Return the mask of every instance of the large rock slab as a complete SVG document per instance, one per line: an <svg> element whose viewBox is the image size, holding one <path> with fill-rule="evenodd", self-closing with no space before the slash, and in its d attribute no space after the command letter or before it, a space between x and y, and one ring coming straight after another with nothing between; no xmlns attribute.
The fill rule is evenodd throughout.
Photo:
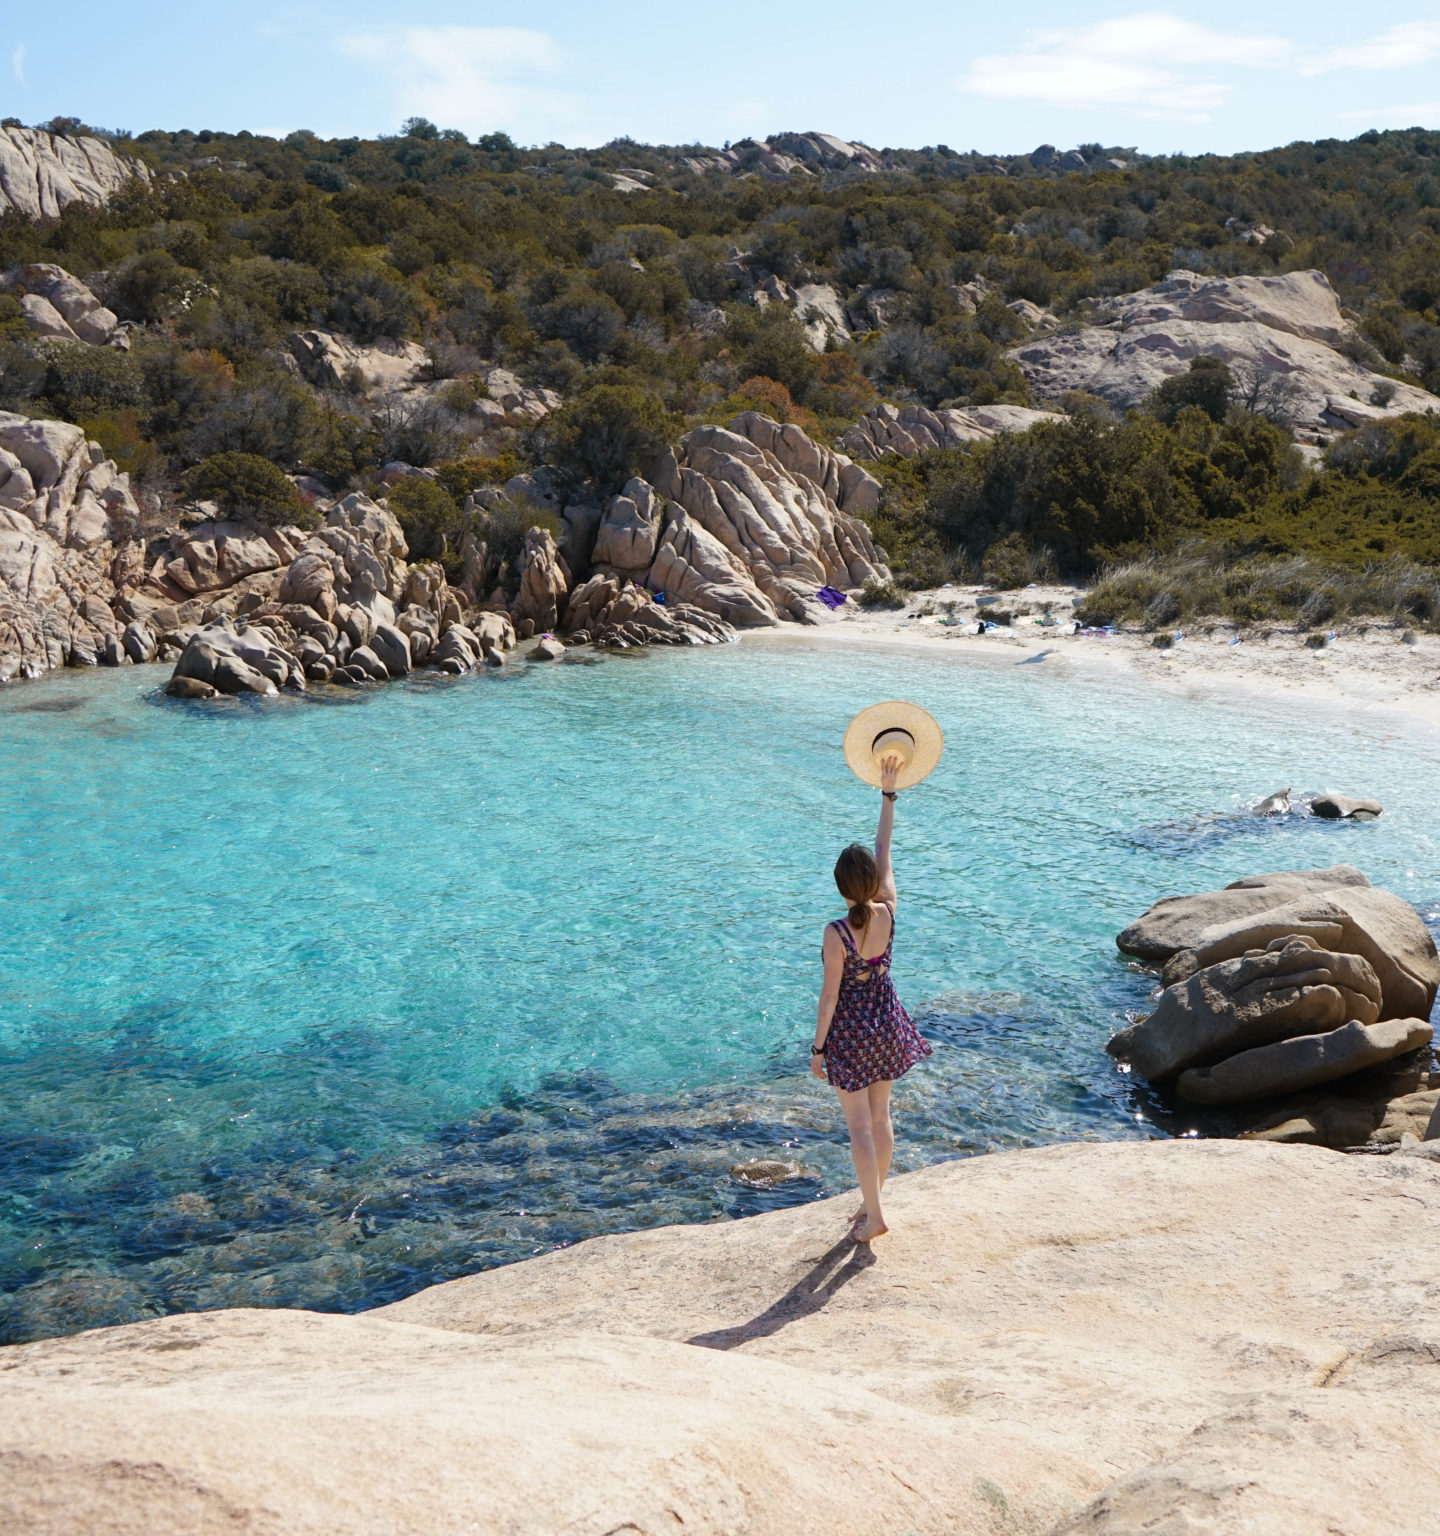
<svg viewBox="0 0 1440 1536"><path fill-rule="evenodd" d="M1124 952L1149 963L1164 963L1179 951L1200 947L1206 929L1260 912L1303 894L1329 891L1338 887L1369 887L1369 879L1359 870L1346 864L1324 869L1276 872L1244 878L1218 891L1163 898L1117 936L1116 944Z"/></svg>
<svg viewBox="0 0 1440 1536"><path fill-rule="evenodd" d="M152 173L142 161L117 154L107 142L88 135L70 137L18 126L0 127L0 213L13 210L29 219L56 218L75 201L99 207L131 180L149 181Z"/></svg>
<svg viewBox="0 0 1440 1536"><path fill-rule="evenodd" d="M925 452L989 440L1002 432L1022 432L1042 422L1066 420L1062 413L1012 406L932 410L920 405L897 406L882 403L851 426L841 441L845 452L857 460L872 460L891 453L910 458Z"/></svg>
<svg viewBox="0 0 1440 1536"><path fill-rule="evenodd" d="M1368 1025L1354 1020L1329 1033L1301 1036L1241 1052L1210 1067L1193 1068L1181 1073L1176 1086L1181 1096L1197 1103L1232 1104L1307 1089L1377 1065L1426 1045L1432 1038L1431 1025L1422 1019L1393 1019Z"/></svg>
<svg viewBox="0 0 1440 1536"><path fill-rule="evenodd" d="M1165 1080L1188 1067L1205 1065L1250 1048L1295 1036L1329 1031L1354 1018L1372 1024L1379 1017L1381 994L1378 979L1367 961L1359 956L1321 950L1311 939L1278 938L1265 948L1206 968L1163 991L1150 1017L1115 1034L1106 1049L1151 1082Z"/></svg>
<svg viewBox="0 0 1440 1536"><path fill-rule="evenodd" d="M1430 1258L1440 1240L1440 1170L1420 1160L1348 1158L1308 1147L1173 1141L1070 1145L973 1158L894 1178L886 1194L893 1232L871 1253L843 1240L851 1200L814 1203L741 1221L607 1237L434 1289L361 1317L247 1310L178 1316L7 1349L0 1378L0 1527L39 1535L150 1536L467 1530L530 1536L683 1530L711 1536L849 1536L853 1533L1207 1532L1207 1536L1366 1536L1428 1530L1429 1471L1440 1443L1440 1403L1431 1386L1440 1323Z"/></svg>
<svg viewBox="0 0 1440 1536"><path fill-rule="evenodd" d="M291 334L286 341L303 374L320 388L368 395L408 389L428 373L430 360L425 348L417 343L382 337L367 345L339 333L313 330Z"/></svg>
<svg viewBox="0 0 1440 1536"><path fill-rule="evenodd" d="M1114 299L1099 313L1105 324L1041 337L1012 349L1010 354L1039 393L1053 399L1070 389L1099 395L1121 411L1139 407L1159 384L1186 372L1196 357L1215 357L1229 365L1243 387L1252 382L1296 425L1325 435L1409 411L1440 411L1440 396L1373 372L1338 350L1348 333L1334 294L1321 272L1298 272L1270 278L1207 279L1176 270L1157 287ZM1370 403L1379 388L1387 393L1384 407Z"/></svg>

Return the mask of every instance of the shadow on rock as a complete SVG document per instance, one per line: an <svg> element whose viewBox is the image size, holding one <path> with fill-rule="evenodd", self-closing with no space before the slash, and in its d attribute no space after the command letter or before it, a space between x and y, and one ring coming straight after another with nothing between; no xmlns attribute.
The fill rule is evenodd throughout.
<svg viewBox="0 0 1440 1536"><path fill-rule="evenodd" d="M843 1286L877 1262L873 1250L846 1237L832 1247L800 1281L758 1316L745 1323L689 1338L686 1342L704 1348L728 1350L755 1339L773 1336L789 1324L820 1311ZM848 1252L849 1257L844 1264L839 1262Z"/></svg>

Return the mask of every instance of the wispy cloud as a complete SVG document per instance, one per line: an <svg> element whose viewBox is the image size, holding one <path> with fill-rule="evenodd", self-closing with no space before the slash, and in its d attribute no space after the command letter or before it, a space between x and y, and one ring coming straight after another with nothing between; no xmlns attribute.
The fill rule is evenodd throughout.
<svg viewBox="0 0 1440 1536"><path fill-rule="evenodd" d="M1224 104L1232 88L1226 81L1206 77L1205 66L1272 67L1288 59L1293 46L1281 37L1217 31L1168 13L1147 12L1086 25L1033 32L1017 53L978 57L962 82L965 88L989 99L1042 102L1064 107L1120 106L1148 117L1200 120Z"/></svg>
<svg viewBox="0 0 1440 1536"><path fill-rule="evenodd" d="M518 27L431 26L374 30L343 35L336 44L341 52L355 60L384 67L391 82L396 120L421 115L444 127L458 127L472 134L502 129L518 136L550 136L559 122L573 117L573 103L546 83L559 73L564 61L549 34Z"/></svg>
<svg viewBox="0 0 1440 1536"><path fill-rule="evenodd" d="M1343 70L1390 71L1414 68L1440 56L1440 21L1420 20L1398 24L1347 47L1308 53L1286 37L1239 31L1217 31L1168 12L1143 12L1090 24L1032 32L1016 52L978 57L962 81L963 88L988 99L1038 103L1067 108L1117 107L1149 118L1203 121L1226 104L1235 91L1234 69L1260 69L1309 76ZM1385 120L1417 110L1407 107L1386 111Z"/></svg>
<svg viewBox="0 0 1440 1536"><path fill-rule="evenodd" d="M1342 120L1379 128L1383 127L1398 128L1419 127L1440 120L1440 100L1360 109L1348 109L1337 114Z"/></svg>
<svg viewBox="0 0 1440 1536"><path fill-rule="evenodd" d="M12 72L16 81L23 87L28 85L25 69L27 54L27 46L23 41L15 46L11 56Z"/></svg>
<svg viewBox="0 0 1440 1536"><path fill-rule="evenodd" d="M1364 42L1306 57L1300 64L1301 74L1312 75L1341 69L1388 70L1412 68L1425 63L1440 54L1440 21L1417 21L1393 26Z"/></svg>

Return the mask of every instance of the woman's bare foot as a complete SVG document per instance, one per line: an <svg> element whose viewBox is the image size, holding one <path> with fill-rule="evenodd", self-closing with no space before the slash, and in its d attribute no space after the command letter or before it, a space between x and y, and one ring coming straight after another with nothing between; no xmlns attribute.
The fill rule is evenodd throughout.
<svg viewBox="0 0 1440 1536"><path fill-rule="evenodd" d="M889 1231L888 1224L874 1224L862 1209L850 1228L850 1236L856 1244L867 1244Z"/></svg>

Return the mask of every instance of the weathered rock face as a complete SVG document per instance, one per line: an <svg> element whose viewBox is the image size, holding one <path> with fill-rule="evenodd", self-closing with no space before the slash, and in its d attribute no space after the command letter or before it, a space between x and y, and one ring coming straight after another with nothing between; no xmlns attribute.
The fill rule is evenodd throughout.
<svg viewBox="0 0 1440 1536"><path fill-rule="evenodd" d="M515 611L519 618L530 620L537 630L550 630L556 627L566 605L568 582L560 562L555 541L548 531L536 527L528 530L519 560L520 588Z"/></svg>
<svg viewBox="0 0 1440 1536"><path fill-rule="evenodd" d="M1278 938L1265 948L1204 968L1189 979L1166 988L1149 1018L1116 1034L1106 1048L1150 1081L1163 1081L1189 1067L1208 1064L1253 1047L1296 1036L1333 1030L1351 1019L1373 1024L1380 1014L1380 985L1370 965L1358 956L1325 951L1307 937Z"/></svg>
<svg viewBox="0 0 1440 1536"><path fill-rule="evenodd" d="M873 460L891 452L908 458L930 450L952 448L966 443L986 441L1001 433L1025 431L1040 422L1066 420L1062 414L1016 406L971 407L964 409L931 410L919 405L880 405L850 427L841 442L847 454L858 460Z"/></svg>
<svg viewBox="0 0 1440 1536"><path fill-rule="evenodd" d="M220 693L235 694L251 692L266 695L288 686L303 689L305 684L303 667L297 657L283 647L274 630L262 624L233 624L229 619L222 619L197 631L190 639L175 668L174 677L207 683Z"/></svg>
<svg viewBox="0 0 1440 1536"><path fill-rule="evenodd" d="M429 358L424 348L416 343L380 337L368 346L338 333L314 330L292 333L286 341L303 374L320 388L368 395L411 386L429 371Z"/></svg>
<svg viewBox="0 0 1440 1536"><path fill-rule="evenodd" d="M13 210L30 219L58 217L70 204L77 202L100 206L131 179L151 180L149 168L139 160L119 155L105 141L88 136L72 138L36 129L0 127L0 212Z"/></svg>
<svg viewBox="0 0 1440 1536"><path fill-rule="evenodd" d="M767 418L748 412L732 422L730 428L701 427L684 437L677 455L668 455L657 471L656 491L676 504L731 557L736 574L744 573L776 617L812 621L823 611L815 596L821 585L848 587L892 579L882 551L877 549L864 522L844 512L824 487L831 482L847 496L863 496L867 473ZM693 572L682 531L670 545ZM778 445L797 467L791 469L765 441ZM711 608L695 581L696 602ZM858 472L845 490L847 469ZM713 611L731 599L715 597ZM727 588L735 583L723 572Z"/></svg>
<svg viewBox="0 0 1440 1536"><path fill-rule="evenodd" d="M881 485L876 478L844 455L816 442L795 424L780 424L758 412L744 412L732 420L728 428L774 457L786 472L809 481L823 492L842 513L861 514L875 509L879 504Z"/></svg>
<svg viewBox="0 0 1440 1536"><path fill-rule="evenodd" d="M129 580L143 576L143 548L135 539L140 512L130 492L128 479L78 427L0 412L0 682L37 675L53 667L130 660L119 638L125 622L139 616L111 606Z"/></svg>
<svg viewBox="0 0 1440 1536"><path fill-rule="evenodd" d="M1196 356L1217 357L1233 368L1243 388L1254 388L1257 401L1320 437L1405 411L1440 411L1440 397L1371 372L1335 349L1349 334L1335 294L1318 270L1261 278L1208 279L1177 270L1155 287L1111 300L1102 311L1107 323L1038 339L1013 349L1011 354L1038 391L1051 399L1072 388L1097 394L1121 410L1138 407L1157 385L1186 371Z"/></svg>
<svg viewBox="0 0 1440 1536"><path fill-rule="evenodd" d="M1381 1018L1428 1015L1440 984L1440 965L1430 933L1412 906L1389 892L1366 887L1337 887L1203 929L1195 949L1180 951L1167 962L1164 975L1167 982L1179 981L1197 969L1266 945L1283 936L1303 936L1366 959L1375 970L1383 991Z"/></svg>
<svg viewBox="0 0 1440 1536"><path fill-rule="evenodd" d="M1205 1141L1080 1144L969 1158L894 1178L886 1192L892 1231L875 1256L841 1241L851 1203L828 1200L739 1221L610 1236L433 1289L360 1317L246 1309L173 1316L10 1348L0 1378L0 1526L19 1532L209 1536L234 1530L368 1536L381 1529L506 1531L518 1536L677 1528L713 1536L854 1536L883 1529L926 1536L1203 1531L1221 1536L1423 1532L1440 1412L1431 1382L1440 1320L1429 1292L1440 1229L1440 1171L1418 1159L1343 1158L1310 1148Z"/></svg>
<svg viewBox="0 0 1440 1536"><path fill-rule="evenodd" d="M718 643L734 639L734 629L710 611L676 600L657 601L650 591L632 583L623 583L615 576L598 573L573 591L566 610L564 628L597 644L625 648L655 643L696 645Z"/></svg>

